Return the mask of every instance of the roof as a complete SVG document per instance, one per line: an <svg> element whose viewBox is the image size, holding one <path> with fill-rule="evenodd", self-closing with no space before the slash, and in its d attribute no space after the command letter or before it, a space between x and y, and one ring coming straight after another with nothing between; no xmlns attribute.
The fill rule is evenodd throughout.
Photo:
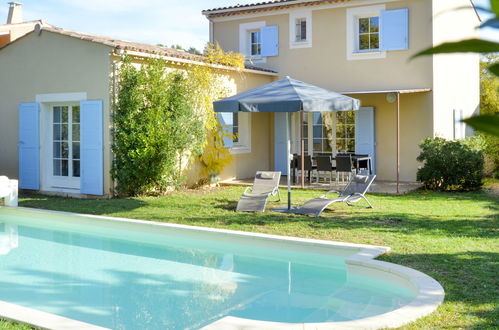
<svg viewBox="0 0 499 330"><path fill-rule="evenodd" d="M234 6L230 6L208 9L201 12L208 17L227 16L258 12L302 6L310 6L333 3L353 1L351 0L274 0L272 1L267 1L248 4L238 4ZM482 21L477 11L473 0L469 0L479 20Z"/></svg>
<svg viewBox="0 0 499 330"><path fill-rule="evenodd" d="M53 27L48 27L44 26L40 29L43 31L47 31L79 39L109 46L118 49L141 52L152 54L165 56L191 60L194 61L203 61L204 57L199 55L192 54L184 51L166 47L144 43L128 41L109 37L95 35Z"/></svg>
<svg viewBox="0 0 499 330"><path fill-rule="evenodd" d="M138 42L127 41L109 37L95 35L74 31L62 29L46 23L42 21L32 21L35 22L40 22L31 33L35 31L41 32L46 31L86 41L102 44L114 48L118 50L129 51L148 54L174 58L186 61L201 62L205 62L206 57L189 53L181 50L161 46ZM275 73L277 72L267 69L261 68L251 65L245 65L245 69L271 73ZM0 48L6 47L15 41L7 44Z"/></svg>
<svg viewBox="0 0 499 330"><path fill-rule="evenodd" d="M201 12L208 17L221 16L227 16L240 14L245 13L257 12L301 6L307 6L318 5L326 3L331 3L351 1L352 0L275 0L271 1L261 2L250 4L237 4L239 5L208 9Z"/></svg>
<svg viewBox="0 0 499 330"><path fill-rule="evenodd" d="M413 89L400 89L380 90L360 91L351 91L341 92L341 94L348 94L352 95L357 94L377 94L398 93L403 94L418 93L429 92L432 90L429 88L415 88Z"/></svg>

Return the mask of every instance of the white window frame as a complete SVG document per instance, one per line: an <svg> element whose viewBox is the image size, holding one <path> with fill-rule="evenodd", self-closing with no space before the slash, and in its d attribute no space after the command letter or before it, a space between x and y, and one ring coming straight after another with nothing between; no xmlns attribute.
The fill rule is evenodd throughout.
<svg viewBox="0 0 499 330"><path fill-rule="evenodd" d="M266 57L262 56L251 56L251 32L254 32L255 30L259 30L267 25L265 21L258 21L256 22L244 23L239 25L239 52L245 55L247 60L249 60L255 63L266 63Z"/></svg>
<svg viewBox="0 0 499 330"><path fill-rule="evenodd" d="M48 171L50 171L50 180L55 188L56 187L79 189L80 185L81 169L80 172L80 176L77 177L73 176L73 141L72 137L73 127L73 107L80 107L79 102L65 102L63 103L57 103L49 105L50 128L51 132L53 132L54 123L53 120L53 112L55 107L68 107L68 176L62 176L54 175L53 170L54 150L53 148L54 140L52 135L52 142L47 147L51 160L48 164ZM81 156L81 140L77 142L80 143L80 158ZM77 124L80 125L80 120ZM81 158L77 160L81 161Z"/></svg>
<svg viewBox="0 0 499 330"><path fill-rule="evenodd" d="M292 122L291 137L291 152L300 154L301 150L300 138L301 136L300 113L293 113L291 118ZM305 142L306 144L306 154L310 155L314 155L313 146L313 124L307 126L307 137ZM338 124L335 111L333 114L333 127L334 131L333 138L332 154L336 155L338 153L337 146L337 124ZM313 112L303 114L305 115L309 124L313 122ZM347 138L355 141L355 132L354 137ZM324 126L323 122L320 126ZM328 140L325 137L324 140ZM355 126L355 122L353 125Z"/></svg>
<svg viewBox="0 0 499 330"><path fill-rule="evenodd" d="M384 5L374 5L372 6L359 7L351 8L347 8L346 28L347 34L346 36L347 40L347 60L356 60L375 59L386 58L386 51L362 51L358 49L359 31L359 19L376 16L381 17L381 10L385 10L386 6ZM380 44L381 46L381 34L380 36Z"/></svg>
<svg viewBox="0 0 499 330"><path fill-rule="evenodd" d="M231 154L236 154L251 153L251 114L244 112L237 112L238 120L238 141L234 142L230 150ZM233 114L236 115L236 113Z"/></svg>
<svg viewBox="0 0 499 330"><path fill-rule="evenodd" d="M75 193L79 193L81 181L81 167L80 170L80 178L63 182L54 182L53 178L52 149L53 148L52 141L53 132L52 129L52 106L67 105L79 106L81 101L87 99L87 92L77 92L75 93L61 93L37 94L35 100L41 105L41 114L40 121L41 125L40 136L40 153L41 157L40 180L40 190L45 191ZM81 141L80 146L81 149Z"/></svg>
<svg viewBox="0 0 499 330"><path fill-rule="evenodd" d="M312 9L299 9L297 10L290 11L289 16L289 44L290 49L305 48L312 47ZM296 38L297 31L296 30L296 24L299 19L304 19L306 22L306 40L297 41Z"/></svg>
<svg viewBox="0 0 499 330"><path fill-rule="evenodd" d="M261 57L262 47L262 35L260 30L259 29L257 30L253 30L248 32L249 52L250 56L254 58L257 57ZM252 37L254 33L258 33L259 35L259 43L255 43L258 44L260 46L260 50L259 54L253 54L253 37Z"/></svg>

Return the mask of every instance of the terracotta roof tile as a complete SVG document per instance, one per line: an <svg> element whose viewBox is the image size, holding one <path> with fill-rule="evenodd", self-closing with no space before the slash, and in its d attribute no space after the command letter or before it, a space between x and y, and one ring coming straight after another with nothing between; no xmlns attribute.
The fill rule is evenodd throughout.
<svg viewBox="0 0 499 330"><path fill-rule="evenodd" d="M237 4L239 5L208 9L201 12L208 17L221 16L237 15L239 14L272 10L292 7L320 5L320 4L350 1L352 0L275 0L273 1L260 2L249 4Z"/></svg>
<svg viewBox="0 0 499 330"><path fill-rule="evenodd" d="M275 1L270 1L254 3L250 4L239 4L232 6L230 6L215 8L204 10L203 13L209 13L209 12L225 10L230 9L243 8L254 7L264 5L273 4L277 4L275 5L286 3L299 1L297 0L273 0Z"/></svg>
<svg viewBox="0 0 499 330"><path fill-rule="evenodd" d="M155 45L144 43L128 41L113 38L66 30L52 26L45 26L41 27L42 31L47 31L64 35L82 40L103 44L120 50L142 52L155 55L164 56L199 62L205 62L205 56L192 54L184 51L162 46ZM265 72L275 73L275 71L258 67L251 65L245 65L246 69L255 70Z"/></svg>

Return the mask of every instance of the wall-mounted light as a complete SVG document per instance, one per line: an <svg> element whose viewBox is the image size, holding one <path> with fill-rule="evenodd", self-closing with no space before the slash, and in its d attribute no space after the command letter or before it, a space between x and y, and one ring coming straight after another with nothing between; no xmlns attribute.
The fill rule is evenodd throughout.
<svg viewBox="0 0 499 330"><path fill-rule="evenodd" d="M387 93L386 97L386 101L389 103L393 103L395 102L397 98L396 93Z"/></svg>

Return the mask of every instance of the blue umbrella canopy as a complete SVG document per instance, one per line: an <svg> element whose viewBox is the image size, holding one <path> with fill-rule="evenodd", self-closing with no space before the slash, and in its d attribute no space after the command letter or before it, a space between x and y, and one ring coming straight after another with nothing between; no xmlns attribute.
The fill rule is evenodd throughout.
<svg viewBox="0 0 499 330"><path fill-rule="evenodd" d="M297 112L302 110L306 112L329 111L345 111L358 110L360 106L360 101L356 99L319 87L293 79L288 77L279 80L238 94L215 102L213 103L215 112Z"/></svg>

